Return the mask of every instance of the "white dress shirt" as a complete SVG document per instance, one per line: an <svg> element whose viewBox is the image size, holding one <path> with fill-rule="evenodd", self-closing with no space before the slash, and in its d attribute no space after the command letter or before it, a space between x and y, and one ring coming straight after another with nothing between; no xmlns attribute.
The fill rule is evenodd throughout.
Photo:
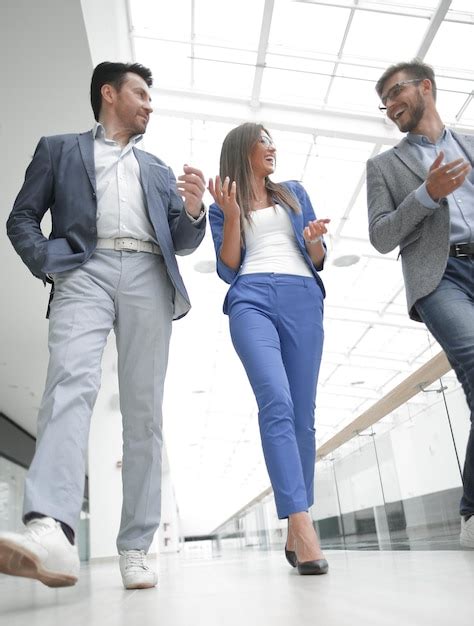
<svg viewBox="0 0 474 626"><path fill-rule="evenodd" d="M128 237L144 241L157 242L152 225L148 217L143 189L141 183L139 165L132 148L142 139L143 135L138 135L131 137L127 145L123 147L117 142L106 137L104 128L100 123L96 123L93 130L97 201L97 238L117 238Z"/></svg>

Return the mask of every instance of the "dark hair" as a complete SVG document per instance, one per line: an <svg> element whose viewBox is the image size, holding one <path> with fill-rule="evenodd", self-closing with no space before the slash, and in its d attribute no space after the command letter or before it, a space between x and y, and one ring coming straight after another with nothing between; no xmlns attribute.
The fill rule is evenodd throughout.
<svg viewBox="0 0 474 626"><path fill-rule="evenodd" d="M142 78L150 88L153 82L151 70L138 63L103 62L95 67L92 75L90 93L91 104L96 122L98 121L102 102L101 89L104 84L111 84L118 92L126 79L126 74L130 72L138 75Z"/></svg>
<svg viewBox="0 0 474 626"><path fill-rule="evenodd" d="M237 195L236 199L241 209L241 230L243 233L243 218L250 219L252 201L254 200L253 175L250 159L252 149L259 140L262 130L271 137L267 129L261 124L247 122L238 126L229 132L225 138L222 146L220 158L220 177L223 182L227 175L231 182L236 181ZM284 185L271 181L267 175L265 179L265 187L268 191L278 202L286 204L295 212L300 212L301 210L298 200Z"/></svg>
<svg viewBox="0 0 474 626"><path fill-rule="evenodd" d="M431 81L433 98L436 102L436 92L437 90L434 72L432 67L414 58L411 62L403 62L393 65L386 69L377 82L375 88L380 98L381 96L385 82L395 74L401 71L405 72L410 79L428 79Z"/></svg>

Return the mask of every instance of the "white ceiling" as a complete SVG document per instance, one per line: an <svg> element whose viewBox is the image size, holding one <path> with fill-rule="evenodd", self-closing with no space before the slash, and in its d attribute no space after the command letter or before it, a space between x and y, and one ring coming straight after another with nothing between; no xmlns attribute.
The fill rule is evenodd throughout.
<svg viewBox="0 0 474 626"><path fill-rule="evenodd" d="M105 59L103 23L112 34L129 30L127 44L136 60L151 67L155 76L154 101L155 111L146 136L145 147L170 163L178 176L184 163L196 164L209 178L217 173L220 147L225 134L235 125L248 119L264 122L276 140L278 165L274 180L300 179L308 190L319 217L331 217L328 260L322 276L326 286L325 325L326 340L317 401L317 443L325 441L434 354L438 349L423 326L407 319L401 269L394 253L381 257L368 243L364 175L366 159L398 142L400 136L378 111L374 83L387 65L421 54L437 70L440 112L446 124L474 133L472 49L474 17L471 0L337 1L241 0L234 2L207 0L175 0L172 4L143 0L114 3L113 20L89 0L82 2L93 64ZM226 317L220 312L227 287L212 273L204 273L198 268L212 266L214 254L210 233L196 253L179 261L193 304L192 312L174 325L165 401L165 434L172 477L185 533L209 532L269 485L259 441L255 402L240 364L230 344ZM34 433L35 401L26 388L31 372L26 368L24 379L15 381L21 391L2 389L3 408L25 416L28 429ZM346 255L357 255L359 262L350 266L341 266ZM16 411L18 400L24 411ZM103 376L115 376L108 369Z"/></svg>

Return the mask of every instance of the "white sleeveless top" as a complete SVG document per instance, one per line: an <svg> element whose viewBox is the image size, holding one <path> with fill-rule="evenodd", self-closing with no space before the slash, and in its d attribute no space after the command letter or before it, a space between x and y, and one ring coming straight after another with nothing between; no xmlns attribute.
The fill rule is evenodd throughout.
<svg viewBox="0 0 474 626"><path fill-rule="evenodd" d="M246 253L240 274L265 273L278 273L312 277L313 275L306 262L297 244L290 218L285 209L278 205L252 211L250 221L245 220L244 230Z"/></svg>

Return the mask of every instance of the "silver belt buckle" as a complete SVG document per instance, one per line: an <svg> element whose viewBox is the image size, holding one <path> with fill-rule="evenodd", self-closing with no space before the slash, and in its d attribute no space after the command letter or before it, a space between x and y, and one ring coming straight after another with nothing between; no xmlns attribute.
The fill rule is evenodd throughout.
<svg viewBox="0 0 474 626"><path fill-rule="evenodd" d="M467 257L470 255L466 252L462 252L461 249L461 245L459 244L455 244L456 258L462 258Z"/></svg>
<svg viewBox="0 0 474 626"><path fill-rule="evenodd" d="M119 251L121 250L134 251L138 251L138 242L131 238L116 238L114 241L114 249Z"/></svg>

